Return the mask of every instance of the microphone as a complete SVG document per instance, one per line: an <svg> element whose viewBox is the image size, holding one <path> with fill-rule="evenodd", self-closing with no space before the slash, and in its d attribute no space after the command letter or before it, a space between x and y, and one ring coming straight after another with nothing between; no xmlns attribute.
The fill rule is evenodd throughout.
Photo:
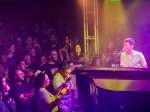
<svg viewBox="0 0 150 112"><path fill-rule="evenodd" d="M126 51L125 50L123 47L122 49L118 54L118 56L120 56L122 52Z"/></svg>

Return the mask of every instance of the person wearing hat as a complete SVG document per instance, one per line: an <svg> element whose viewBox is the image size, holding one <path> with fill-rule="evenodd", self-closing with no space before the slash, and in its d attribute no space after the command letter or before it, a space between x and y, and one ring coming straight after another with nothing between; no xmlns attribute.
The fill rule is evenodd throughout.
<svg viewBox="0 0 150 112"><path fill-rule="evenodd" d="M67 61L62 61L61 64L61 68L60 72L57 73L53 78L52 83L55 94L59 94L58 93L61 89L65 87L66 89L67 87L67 92L61 99L58 105L59 111L62 112L70 112L74 109L72 109L72 104L73 100L72 97L73 95L76 91L76 89L71 82L71 73L72 71Z"/></svg>
<svg viewBox="0 0 150 112"><path fill-rule="evenodd" d="M124 42L123 47L124 51L125 52L121 53L120 62L120 66L123 67L140 68L148 68L146 60L143 54L140 52L133 50L133 48L135 44L135 43L134 39L130 38L128 38L124 40Z"/></svg>

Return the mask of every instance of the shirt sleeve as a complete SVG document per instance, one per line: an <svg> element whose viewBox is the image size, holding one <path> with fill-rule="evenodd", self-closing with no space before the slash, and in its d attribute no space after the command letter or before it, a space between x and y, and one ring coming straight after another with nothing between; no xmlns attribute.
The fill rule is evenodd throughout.
<svg viewBox="0 0 150 112"><path fill-rule="evenodd" d="M142 66L148 65L147 64L146 60L143 54L141 52L140 54L140 58Z"/></svg>
<svg viewBox="0 0 150 112"><path fill-rule="evenodd" d="M55 97L53 95L52 97L43 90L41 91L39 91L38 98L40 98L42 102L43 103L48 106L49 104L55 100Z"/></svg>
<svg viewBox="0 0 150 112"><path fill-rule="evenodd" d="M61 77L57 77L55 76L52 81L52 84L56 94L62 89L63 84L61 80Z"/></svg>

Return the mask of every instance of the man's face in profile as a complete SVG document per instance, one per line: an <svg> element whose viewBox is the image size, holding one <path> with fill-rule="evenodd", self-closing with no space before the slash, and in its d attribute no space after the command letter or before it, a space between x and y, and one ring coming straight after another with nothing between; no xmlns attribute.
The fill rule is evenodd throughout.
<svg viewBox="0 0 150 112"><path fill-rule="evenodd" d="M133 49L133 45L132 45L128 42L124 42L123 47L125 50L127 52Z"/></svg>

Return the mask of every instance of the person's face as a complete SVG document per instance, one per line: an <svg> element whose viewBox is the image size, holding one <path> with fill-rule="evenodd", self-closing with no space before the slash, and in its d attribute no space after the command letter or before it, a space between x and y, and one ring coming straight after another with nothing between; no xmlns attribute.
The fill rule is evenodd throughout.
<svg viewBox="0 0 150 112"><path fill-rule="evenodd" d="M43 84L45 87L49 86L50 82L50 80L48 76L49 75L45 75L45 80L44 78Z"/></svg>
<svg viewBox="0 0 150 112"><path fill-rule="evenodd" d="M30 51L30 55L33 57L37 56L36 55L36 53L35 49L31 49Z"/></svg>
<svg viewBox="0 0 150 112"><path fill-rule="evenodd" d="M30 46L32 45L32 38L30 37L29 36L26 40L26 44Z"/></svg>
<svg viewBox="0 0 150 112"><path fill-rule="evenodd" d="M18 81L23 81L24 80L24 76L25 76L23 72L21 70L17 70L16 73L15 77L14 78Z"/></svg>
<svg viewBox="0 0 150 112"><path fill-rule="evenodd" d="M58 55L56 51L51 51L51 53L50 58L55 61L59 60L58 59Z"/></svg>
<svg viewBox="0 0 150 112"><path fill-rule="evenodd" d="M37 39L34 39L33 42L34 46L36 44L38 44L38 43Z"/></svg>
<svg viewBox="0 0 150 112"><path fill-rule="evenodd" d="M5 55L1 55L1 59L2 63L6 63L7 61L7 56Z"/></svg>
<svg viewBox="0 0 150 112"><path fill-rule="evenodd" d="M14 53L15 51L15 46L13 45L11 45L8 50L10 51L8 52Z"/></svg>
<svg viewBox="0 0 150 112"><path fill-rule="evenodd" d="M76 45L75 48L76 52L79 53L81 52L81 46L80 45Z"/></svg>
<svg viewBox="0 0 150 112"><path fill-rule="evenodd" d="M118 50L114 50L113 53L114 53L113 56L115 59L118 58L119 58L118 53L119 53Z"/></svg>
<svg viewBox="0 0 150 112"><path fill-rule="evenodd" d="M51 45L52 44L56 44L57 43L57 39L56 39L55 35L51 35L50 38Z"/></svg>
<svg viewBox="0 0 150 112"><path fill-rule="evenodd" d="M2 85L3 87L6 86L7 82L6 83L6 78L2 78Z"/></svg>
<svg viewBox="0 0 150 112"><path fill-rule="evenodd" d="M96 59L95 66L100 66L100 59Z"/></svg>
<svg viewBox="0 0 150 112"><path fill-rule="evenodd" d="M70 65L69 65L71 70L73 71L75 68L74 63L70 63Z"/></svg>
<svg viewBox="0 0 150 112"><path fill-rule="evenodd" d="M31 61L31 56L30 55L26 55L24 58L24 59L26 63L30 63Z"/></svg>
<svg viewBox="0 0 150 112"><path fill-rule="evenodd" d="M132 45L128 42L124 42L123 47L124 48L126 52L131 51L133 49L133 45Z"/></svg>
<svg viewBox="0 0 150 112"><path fill-rule="evenodd" d="M67 35L65 38L65 43L68 44L69 44L69 37Z"/></svg>
<svg viewBox="0 0 150 112"><path fill-rule="evenodd" d="M6 78L4 78L2 79L3 87L4 92L5 91L9 91L10 89L10 88L7 82L6 83Z"/></svg>
<svg viewBox="0 0 150 112"><path fill-rule="evenodd" d="M63 71L63 75L64 77L68 77L72 71L71 68L69 68Z"/></svg>
<svg viewBox="0 0 150 112"><path fill-rule="evenodd" d="M40 61L41 65L42 65L46 64L46 60L45 56L41 56L41 60Z"/></svg>
<svg viewBox="0 0 150 112"><path fill-rule="evenodd" d="M108 43L108 47L109 49L113 49L114 47L114 43L112 41Z"/></svg>
<svg viewBox="0 0 150 112"><path fill-rule="evenodd" d="M40 30L38 29L40 28L38 23L35 23L34 25L34 29L36 30Z"/></svg>
<svg viewBox="0 0 150 112"><path fill-rule="evenodd" d="M22 41L21 38L17 37L19 38L16 38L16 45L21 46L22 45Z"/></svg>
<svg viewBox="0 0 150 112"><path fill-rule="evenodd" d="M22 71L26 70L26 65L25 61L21 61L20 64L19 69L24 70Z"/></svg>

